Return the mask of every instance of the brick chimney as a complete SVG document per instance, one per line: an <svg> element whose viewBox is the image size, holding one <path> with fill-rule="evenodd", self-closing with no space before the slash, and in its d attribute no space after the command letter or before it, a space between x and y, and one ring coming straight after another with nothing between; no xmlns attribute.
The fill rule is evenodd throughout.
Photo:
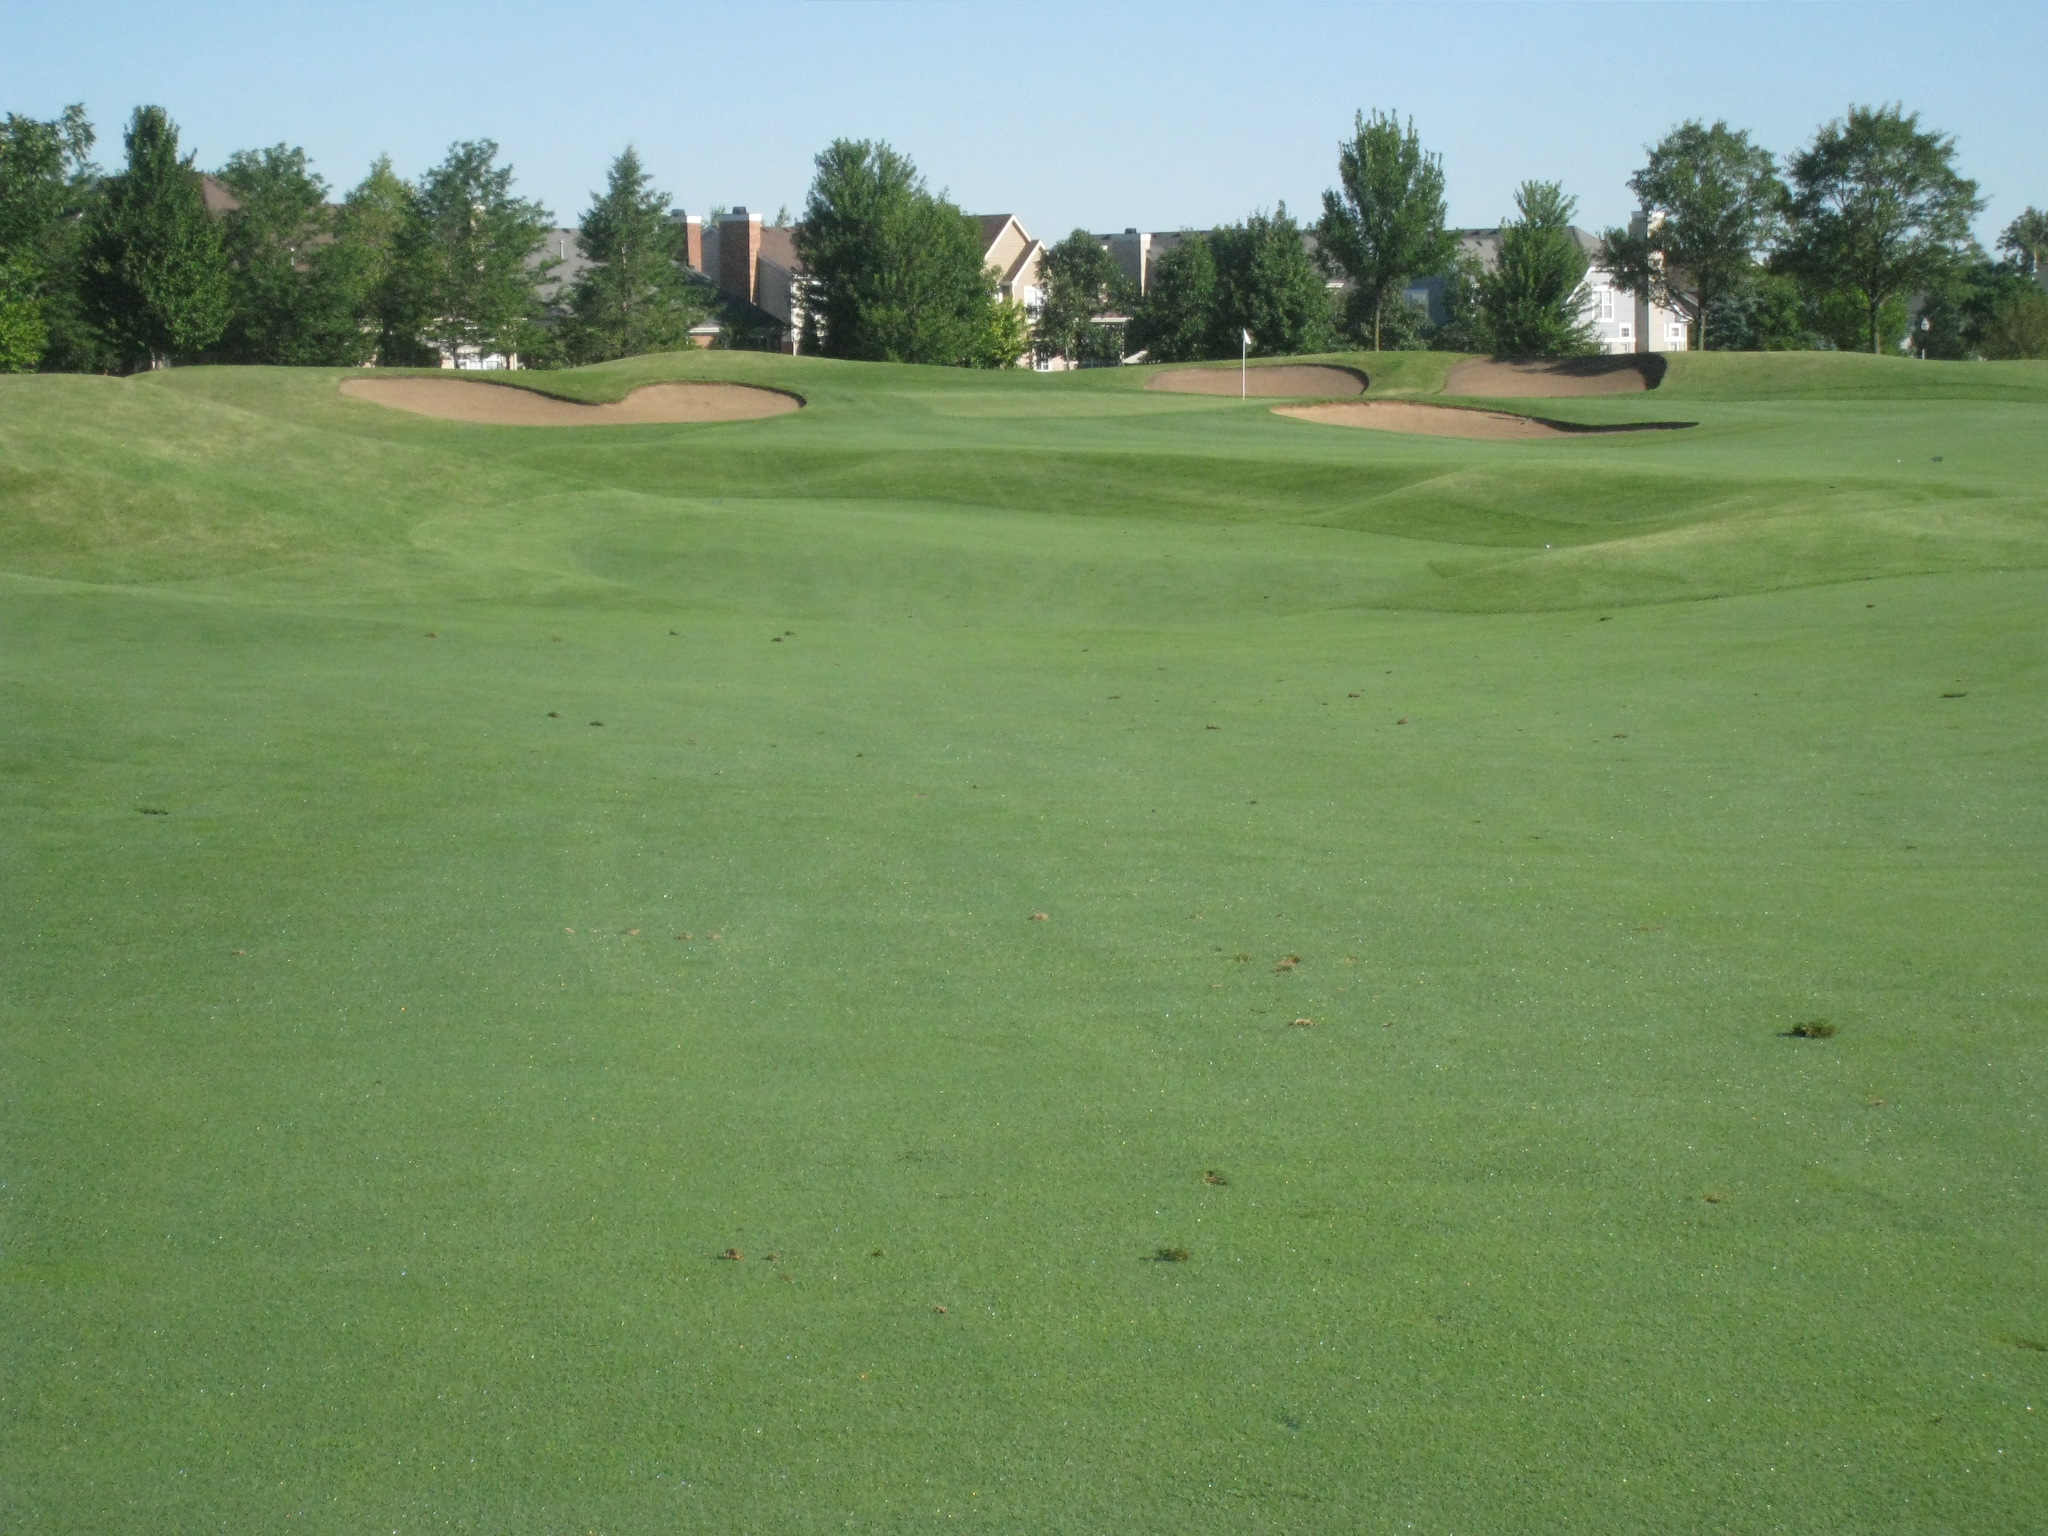
<svg viewBox="0 0 2048 1536"><path fill-rule="evenodd" d="M684 221L686 263L692 270L700 272L704 270L703 233L701 216L686 216Z"/></svg>
<svg viewBox="0 0 2048 1536"><path fill-rule="evenodd" d="M718 286L722 292L749 303L755 302L759 252L761 240L761 216L742 208L735 208L719 219L719 261Z"/></svg>

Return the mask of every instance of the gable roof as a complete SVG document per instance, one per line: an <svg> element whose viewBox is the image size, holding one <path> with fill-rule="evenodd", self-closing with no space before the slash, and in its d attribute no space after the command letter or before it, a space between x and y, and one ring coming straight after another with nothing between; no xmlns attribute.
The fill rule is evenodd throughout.
<svg viewBox="0 0 2048 1536"><path fill-rule="evenodd" d="M997 240L1014 220L1014 215L1006 214L986 214L976 216L981 232L982 246L985 253Z"/></svg>

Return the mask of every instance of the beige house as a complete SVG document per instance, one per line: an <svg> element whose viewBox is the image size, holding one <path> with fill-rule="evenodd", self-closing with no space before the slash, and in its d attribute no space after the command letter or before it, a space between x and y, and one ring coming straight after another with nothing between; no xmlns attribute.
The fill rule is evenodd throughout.
<svg viewBox="0 0 2048 1536"><path fill-rule="evenodd" d="M777 350L793 354L801 349L805 318L804 271L795 243L796 225L765 225L758 213L735 207L704 228L695 217L688 220L690 263L711 279L725 297L757 312L762 326L778 333ZM977 216L985 263L1004 299L1034 308L1042 301L1039 272L1043 248L1012 214Z"/></svg>

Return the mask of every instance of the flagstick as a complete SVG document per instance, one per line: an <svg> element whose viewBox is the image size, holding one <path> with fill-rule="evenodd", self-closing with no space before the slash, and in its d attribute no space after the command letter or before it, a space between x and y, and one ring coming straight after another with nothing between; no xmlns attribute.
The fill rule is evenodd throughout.
<svg viewBox="0 0 2048 1536"><path fill-rule="evenodd" d="M1248 349L1249 339L1248 330L1241 328L1241 401L1248 398Z"/></svg>

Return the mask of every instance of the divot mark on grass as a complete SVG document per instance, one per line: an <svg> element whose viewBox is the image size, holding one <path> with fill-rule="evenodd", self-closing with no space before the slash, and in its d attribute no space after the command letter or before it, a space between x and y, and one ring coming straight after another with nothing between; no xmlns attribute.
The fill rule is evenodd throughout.
<svg viewBox="0 0 2048 1536"><path fill-rule="evenodd" d="M1812 1040L1829 1039L1836 1035L1838 1027L1824 1019L1814 1019L1794 1024L1791 1029L1785 1032L1785 1038L1808 1039Z"/></svg>
<svg viewBox="0 0 2048 1536"><path fill-rule="evenodd" d="M1227 1186L1230 1181L1220 1170L1211 1169L1204 1172L1203 1180L1205 1184L1213 1186Z"/></svg>
<svg viewBox="0 0 2048 1536"><path fill-rule="evenodd" d="M166 809L153 807L138 807L139 814L150 816L162 816L170 814Z"/></svg>
<svg viewBox="0 0 2048 1536"><path fill-rule="evenodd" d="M745 1256L743 1252L737 1248L729 1247L722 1251L718 1256L721 1261L734 1262L742 1262Z"/></svg>
<svg viewBox="0 0 2048 1536"><path fill-rule="evenodd" d="M1189 1249L1178 1247L1161 1247L1156 1249L1151 1262L1166 1263L1180 1263L1187 1262L1192 1258Z"/></svg>

